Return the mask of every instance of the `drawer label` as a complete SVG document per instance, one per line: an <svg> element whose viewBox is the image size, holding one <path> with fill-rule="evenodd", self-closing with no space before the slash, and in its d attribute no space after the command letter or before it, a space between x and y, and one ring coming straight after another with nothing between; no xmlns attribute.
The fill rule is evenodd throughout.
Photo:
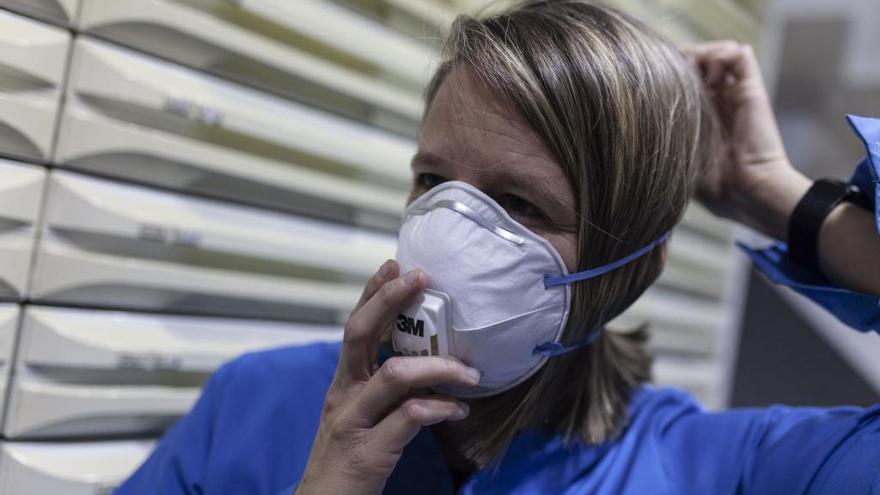
<svg viewBox="0 0 880 495"><path fill-rule="evenodd" d="M181 356L161 354L139 354L123 353L119 355L117 365L121 369L130 369L146 371L173 370L180 370L183 364Z"/></svg>

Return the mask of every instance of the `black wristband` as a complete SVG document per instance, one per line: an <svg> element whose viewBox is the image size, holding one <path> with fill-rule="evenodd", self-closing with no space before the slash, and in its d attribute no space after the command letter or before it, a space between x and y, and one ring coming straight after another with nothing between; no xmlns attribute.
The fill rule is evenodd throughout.
<svg viewBox="0 0 880 495"><path fill-rule="evenodd" d="M818 245L820 230L825 220L834 208L844 201L851 201L859 194L859 190L856 186L833 179L820 179L815 182L801 199L795 208L788 222L788 254L795 262L803 267L819 272Z"/></svg>

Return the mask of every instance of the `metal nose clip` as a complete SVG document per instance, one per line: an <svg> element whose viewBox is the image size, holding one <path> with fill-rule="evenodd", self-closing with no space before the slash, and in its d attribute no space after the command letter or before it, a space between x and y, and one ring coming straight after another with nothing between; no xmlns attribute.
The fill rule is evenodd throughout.
<svg viewBox="0 0 880 495"><path fill-rule="evenodd" d="M445 208L456 212L462 215L498 236L507 241L517 245L522 245L525 241L522 237L491 222L480 215L475 211L465 204L454 200L447 199L436 202L427 207L415 208L407 212L411 215L422 215L439 208Z"/></svg>

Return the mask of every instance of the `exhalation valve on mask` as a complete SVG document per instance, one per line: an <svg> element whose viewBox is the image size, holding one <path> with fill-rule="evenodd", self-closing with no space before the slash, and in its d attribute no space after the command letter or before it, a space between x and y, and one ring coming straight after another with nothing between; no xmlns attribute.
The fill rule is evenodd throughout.
<svg viewBox="0 0 880 495"><path fill-rule="evenodd" d="M645 254L667 239L668 233L626 257L609 264L570 275L559 254L548 241L512 219L500 205L473 186L459 181L450 181L437 186L420 197L407 208L399 236L397 259L403 273L419 267L428 276L428 287L415 302L398 316L392 334L393 350L405 355L426 356L453 356L482 373L481 382L474 388L447 386L434 387L438 391L463 398L491 396L509 389L533 375L549 358L589 343L585 342L565 346L558 341L568 320L571 295L570 284L606 273Z"/></svg>

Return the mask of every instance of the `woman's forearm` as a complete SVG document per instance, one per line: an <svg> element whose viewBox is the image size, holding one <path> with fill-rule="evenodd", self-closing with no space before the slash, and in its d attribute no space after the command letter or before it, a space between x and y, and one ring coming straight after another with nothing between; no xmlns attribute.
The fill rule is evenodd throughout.
<svg viewBox="0 0 880 495"><path fill-rule="evenodd" d="M818 244L819 264L824 274L840 286L855 291L880 295L880 239L871 212L848 203L843 203L832 211L821 227ZM742 206L746 223L767 235L786 242L789 218L798 202L810 186L811 181L794 168L783 168L767 177L744 198Z"/></svg>
<svg viewBox="0 0 880 495"><path fill-rule="evenodd" d="M875 220L871 212L852 204L844 203L833 210L821 228L818 249L820 265L824 273L841 286L856 291L880 296L880 236L875 225Z"/></svg>

